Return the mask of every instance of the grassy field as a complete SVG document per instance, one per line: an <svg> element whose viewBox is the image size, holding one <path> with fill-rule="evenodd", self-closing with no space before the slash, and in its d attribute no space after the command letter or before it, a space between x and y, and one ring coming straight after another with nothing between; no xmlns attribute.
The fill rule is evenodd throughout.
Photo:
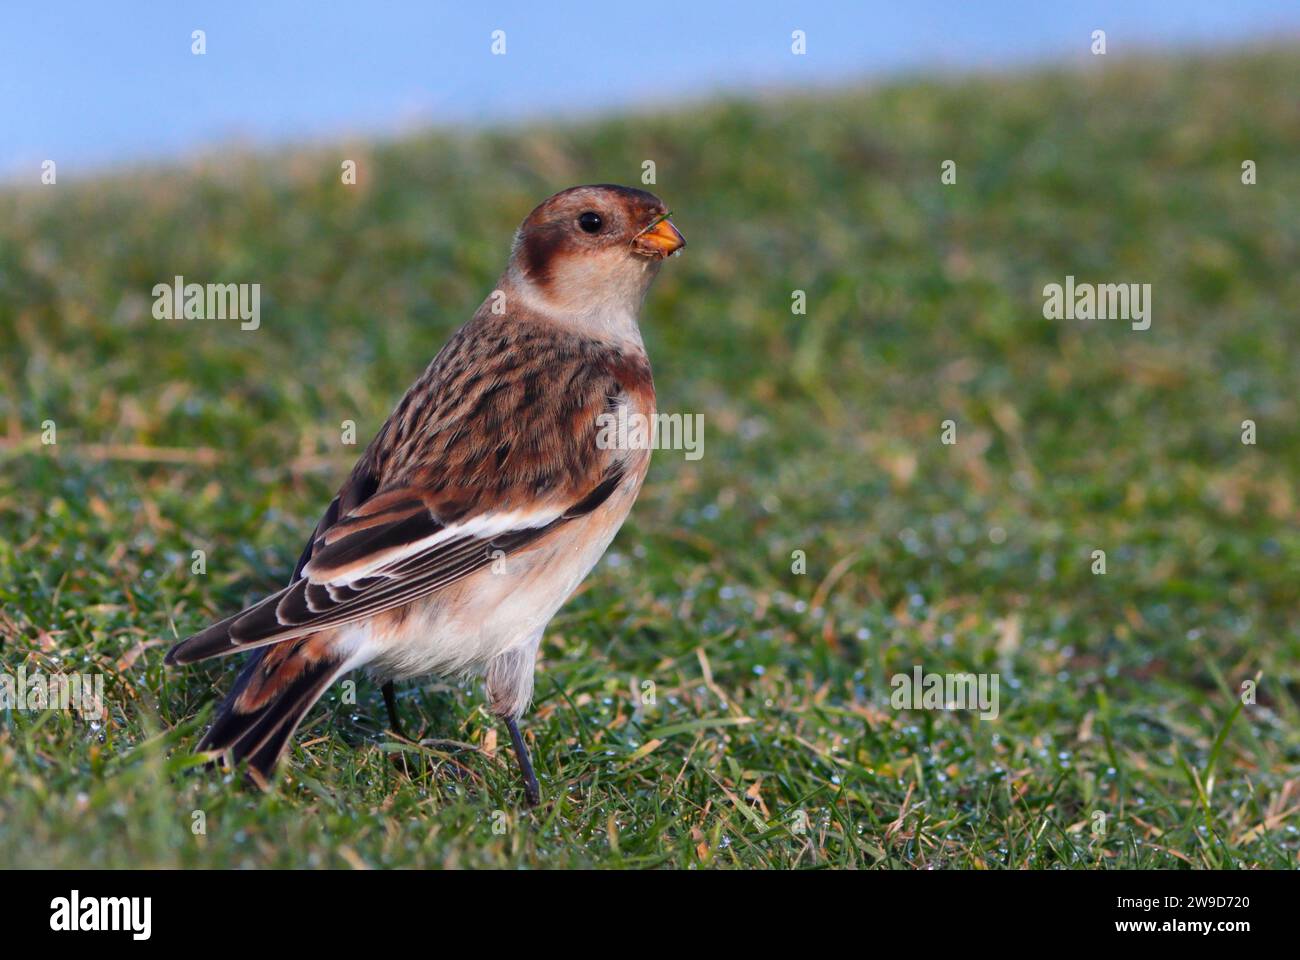
<svg viewBox="0 0 1300 960"><path fill-rule="evenodd" d="M105 673L108 712L102 723L59 712L0 712L0 866L1281 867L1300 863L1300 415L1297 307L1300 300L1300 55L1286 49L1186 60L1096 58L1075 71L898 83L810 98L719 102L656 115L248 156L77 183L63 164L59 183L0 192L0 652L4 671ZM163 669L170 643L281 584L331 493L406 387L491 288L518 220L540 199L574 182L638 182L646 159L691 248L664 268L643 320L663 411L705 415L704 458L661 450L629 524L549 632L528 731L546 802L525 811L505 733L486 715L480 687L432 682L399 690L406 724L441 742L416 749L389 738L379 688L359 677L354 704L337 685L311 713L268 795L195 768L189 753L237 663ZM236 321L154 320L151 288L180 274L189 281L261 283L262 327L243 332ZM890 678L914 669L998 675L1000 715L892 709ZM1152 322L1043 319L1043 286L1066 279L1152 284ZM340 184L340 162L357 160L358 185ZM342 421L356 421L358 446L340 443ZM1259 183L1242 185L1242 161L1255 161ZM192 574L192 550L206 551L206 574ZM791 313L794 290L806 292L807 315ZM956 160L957 183L939 181L946 159Z"/></svg>

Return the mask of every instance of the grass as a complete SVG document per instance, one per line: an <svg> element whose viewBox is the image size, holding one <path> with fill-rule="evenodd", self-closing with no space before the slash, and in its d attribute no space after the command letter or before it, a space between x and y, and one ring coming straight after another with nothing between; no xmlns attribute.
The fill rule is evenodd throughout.
<svg viewBox="0 0 1300 960"><path fill-rule="evenodd" d="M1296 388L1300 237L1300 56L1286 48L1183 59L1096 59L1082 69L898 83L816 97L720 102L679 112L288 153L212 157L196 167L134 173L0 193L0 638L4 670L105 673L108 715L96 724L58 711L0 713L0 864L25 866L1068 867L1296 867L1300 773L1300 413ZM492 288L516 222L541 198L573 182L637 182L647 158L691 248L664 269L643 319L663 411L705 415L704 458L660 451L641 499L607 557L551 626L528 730L547 803L524 811L506 736L488 717L477 685L409 684L399 692L406 724L462 745L411 749L387 739L377 686L335 687L310 715L269 794L194 768L189 752L236 663L167 671L161 657L171 642L276 587L353 459L436 349ZM1152 283L1153 326L1140 333L1121 320L1044 320L1042 287L1069 274L1083 281ZM260 282L263 324L153 319L151 287L179 274L194 282ZM891 675L926 670L997 674L1001 714L892 709ZM340 184L342 159L358 161L358 185ZM355 420L359 446L340 443L342 421ZM957 161L957 184L939 182L943 160ZM1242 420L1257 422L1258 444L1241 443ZM807 315L791 313L792 291L806 291ZM1257 163L1258 184L1240 183L1245 159ZM943 420L955 421L957 443L940 443ZM1242 706L1241 684L1257 679L1255 702Z"/></svg>

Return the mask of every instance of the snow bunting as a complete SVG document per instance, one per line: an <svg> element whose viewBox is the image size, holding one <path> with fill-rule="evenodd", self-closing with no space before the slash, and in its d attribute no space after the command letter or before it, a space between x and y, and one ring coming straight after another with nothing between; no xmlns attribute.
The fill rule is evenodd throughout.
<svg viewBox="0 0 1300 960"><path fill-rule="evenodd" d="M655 391L637 320L641 304L663 260L686 245L660 200L647 192L608 184L564 190L539 205L518 228L505 273L471 320L454 334L389 416L323 515L284 589L173 646L165 663L183 664L244 651L253 651L198 750L249 765L250 775L264 785L305 714L335 679L361 666L380 679L393 728L398 731L392 681L424 675L484 675L490 710L508 726L530 804L539 802L538 786L517 723L532 697L536 654L546 625L603 554L638 495L650 461L647 449L614 449L598 440L600 415L654 415Z"/></svg>

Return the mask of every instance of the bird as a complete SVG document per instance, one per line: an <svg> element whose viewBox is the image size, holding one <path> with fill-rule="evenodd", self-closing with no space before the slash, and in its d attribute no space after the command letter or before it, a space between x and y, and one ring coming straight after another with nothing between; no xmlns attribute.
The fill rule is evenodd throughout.
<svg viewBox="0 0 1300 960"><path fill-rule="evenodd" d="M238 766L264 789L303 718L335 679L364 668L381 686L392 729L401 736L395 700L395 682L424 676L484 678L488 710L508 728L529 807L541 802L538 782L518 724L532 700L537 654L548 623L599 560L628 515L647 474L651 444L610 442L609 417L655 416L656 395L638 320L647 292L664 261L686 245L661 199L646 191L609 183L566 188L539 204L517 228L503 274L473 316L450 337L379 429L315 527L285 587L172 646L163 661L171 667L246 652L247 661L195 751L212 762Z"/></svg>

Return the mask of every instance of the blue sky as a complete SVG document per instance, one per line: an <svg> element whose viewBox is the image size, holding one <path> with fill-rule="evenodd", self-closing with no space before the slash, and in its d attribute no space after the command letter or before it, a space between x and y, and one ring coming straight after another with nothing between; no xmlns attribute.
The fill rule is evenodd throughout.
<svg viewBox="0 0 1300 960"><path fill-rule="evenodd" d="M139 2L8 0L0 8L0 175L24 177L47 158L58 161L60 177L73 177L105 166L184 155L229 141L278 143L351 134L388 134L425 124L479 124L673 102L719 91L763 90L843 82L905 71L1013 66L1025 62L1085 59L1092 29L1105 29L1111 56L1162 47L1234 43L1281 35L1300 36L1300 4L1293 0L1158 0L1154 2L871 2L777 3L639 2L455 4L398 0L350 3L231 0L146 0ZM793 29L806 31L808 53L798 58L789 51ZM206 30L207 55L191 54L191 30ZM491 55L491 33L506 31L506 56Z"/></svg>

